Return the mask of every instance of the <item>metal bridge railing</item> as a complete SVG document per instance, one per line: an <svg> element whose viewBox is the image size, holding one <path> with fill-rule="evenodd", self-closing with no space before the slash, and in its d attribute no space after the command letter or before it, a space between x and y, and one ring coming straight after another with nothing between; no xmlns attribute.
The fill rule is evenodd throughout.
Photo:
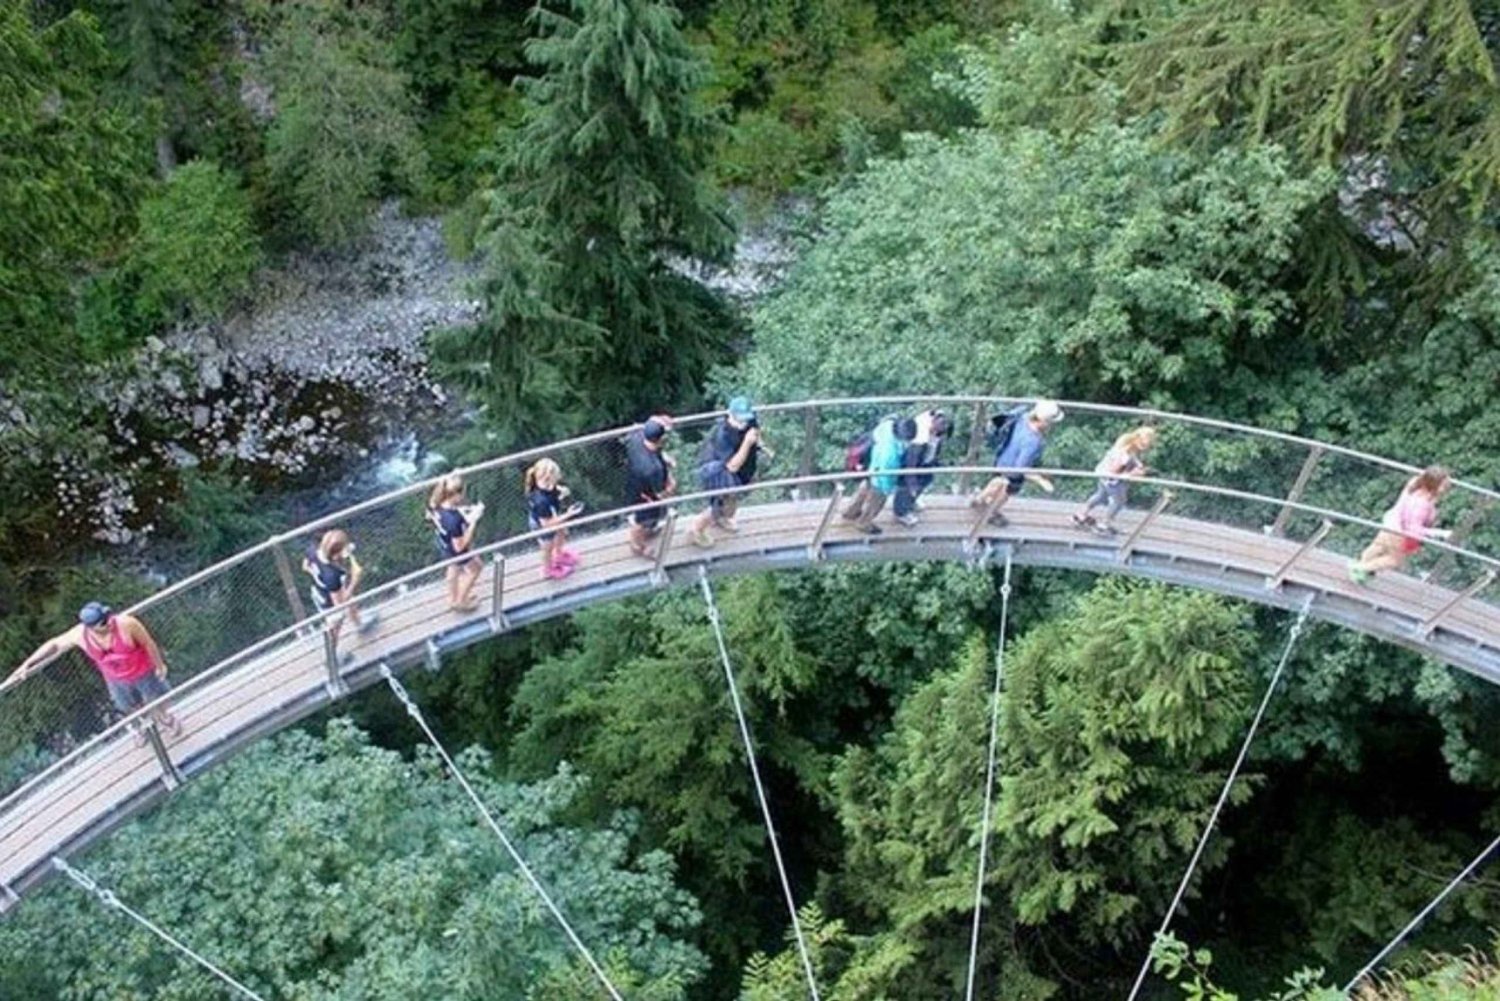
<svg viewBox="0 0 1500 1001"><path fill-rule="evenodd" d="M1067 417L1049 436L1047 460L1064 484L1061 493L1081 499L1093 486L1092 466L1117 435L1135 424L1152 424L1161 434L1148 462L1160 476L1139 481L1132 504L1151 504L1154 490L1175 489L1172 513L1304 539L1327 519L1333 524L1320 546L1356 554L1416 467L1333 445L1205 418L1144 409L1063 401ZM364 601L378 605L379 595L442 575L424 505L436 478L396 490L287 531L155 593L129 610L142 618L160 641L177 687L206 672L216 675L261 650L317 626L300 566L302 555L328 527L349 531L366 572ZM775 404L760 407L761 425L776 458L761 461L759 497L830 490L842 473L845 444L885 415L941 405L955 422L943 459L954 466L946 487L957 491L976 487L988 474L983 435L989 416L1027 400L1012 397L906 395ZM632 428L618 428L500 457L463 469L471 499L485 501L486 512L477 537L487 552L534 552L533 536L526 533L521 480L525 467L542 456L557 459L573 492L593 513L571 526L575 535L610 529L626 509L623 438ZM91 667L73 654L0 692L0 792L16 789L52 762L71 755L111 728L113 718L103 685ZM1430 543L1412 566L1460 589L1496 565L1500 544L1497 492L1460 481L1442 503L1443 524L1460 530L1451 544ZM668 449L678 457L681 489L692 490L699 443L719 413L702 413L679 418Z"/></svg>

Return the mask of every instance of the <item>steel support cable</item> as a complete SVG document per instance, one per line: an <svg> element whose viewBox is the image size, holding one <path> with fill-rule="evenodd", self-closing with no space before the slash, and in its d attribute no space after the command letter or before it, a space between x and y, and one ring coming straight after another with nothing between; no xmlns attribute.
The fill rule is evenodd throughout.
<svg viewBox="0 0 1500 1001"><path fill-rule="evenodd" d="M1134 1001L1143 985L1150 970L1152 954L1155 944L1168 930L1227 800L1281 677L1305 627L1314 598L1309 593L1290 629L1280 657L1233 765L1201 835L1165 916L1153 937L1127 1000Z"/></svg>
<svg viewBox="0 0 1500 1001"><path fill-rule="evenodd" d="M54 868L65 875L82 889L94 896L107 907L121 912L181 954L218 979L234 992L253 1001L265 1001L265 999L159 926L123 902L111 891L102 887L86 873L75 868L59 856L54 856L51 861Z"/></svg>
<svg viewBox="0 0 1500 1001"><path fill-rule="evenodd" d="M815 1001L820 1001L815 975L804 935L801 928L794 896L790 885L757 762L749 727L744 713L732 667L719 613L705 567L699 566L699 580L709 619L717 644L724 673L746 752L759 803L791 921L794 935L808 984L810 997Z"/></svg>
<svg viewBox="0 0 1500 1001"><path fill-rule="evenodd" d="M454 777L464 790L513 861L560 926L572 944L584 959L613 1001L624 1001L602 967L579 937L558 906L499 825L494 816L431 729L420 709L391 671L388 665L381 663L380 672L409 715L413 718Z"/></svg>
<svg viewBox="0 0 1500 1001"><path fill-rule="evenodd" d="M975 897L965 997L967 1001L973 1001L974 997L978 949L983 901L983 888L987 864L987 850L990 833L998 745L1000 700L1002 689L1005 645L1011 588L1012 552L1008 546L1005 552L1004 572L1001 590L1001 611L996 652L995 677L992 697L989 742L981 826L978 869L975 886Z"/></svg>
<svg viewBox="0 0 1500 1001"><path fill-rule="evenodd" d="M1500 837L1497 837L1429 903L1343 987L1343 991L1346 995L1377 968L1384 959L1400 945L1405 938L1412 932L1459 886L1500 846Z"/></svg>

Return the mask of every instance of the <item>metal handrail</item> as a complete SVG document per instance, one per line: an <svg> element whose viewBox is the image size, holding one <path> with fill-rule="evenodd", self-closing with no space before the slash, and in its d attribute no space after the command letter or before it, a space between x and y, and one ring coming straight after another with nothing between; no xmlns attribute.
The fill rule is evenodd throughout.
<svg viewBox="0 0 1500 1001"><path fill-rule="evenodd" d="M173 705L227 673L232 667L313 628L320 629L325 619L343 612L339 607L318 611L214 663L164 695L97 734L0 799L0 814L5 812L54 775L157 709ZM722 495L780 491L800 487L846 483L868 479L871 473L841 471L767 480L740 487L694 492L658 501L608 509L569 520L568 529L606 523L637 512L701 503ZM1279 508L1288 507L1299 513L1377 532L1393 532L1378 521L1318 506L1231 488L1155 476L1132 477L1132 485L1149 486ZM448 568L536 541L557 530L557 525L510 536L431 563L355 596L355 604L366 605ZM1062 480L1097 480L1101 475L1092 469L995 467L959 465L927 468L921 472L939 477L974 475L1038 474ZM1426 539L1424 545L1500 573L1500 559L1443 541Z"/></svg>
<svg viewBox="0 0 1500 1001"><path fill-rule="evenodd" d="M1182 425L1239 435L1247 441L1264 441L1305 449L1310 456L1322 453L1347 458L1377 470L1412 474L1417 466L1293 435L1210 418L1161 410L1081 401L1060 401L1072 413L1147 423ZM289 529L169 585L125 610L143 615L170 598L180 596L260 555L285 552L282 547L289 541L423 493L450 472L395 489ZM864 408L904 408L919 404L975 408L975 422L981 421L984 408L1009 408L1036 398L969 394L909 394L844 397L766 404L758 409L768 417L795 411L815 415ZM1183 480L1139 476L1135 482L1276 507L1280 526L1293 511L1381 531L1387 530L1368 518L1303 503L1296 487L1290 495L1274 497ZM595 432L491 458L453 471L461 475L472 476L619 439L642 426L638 423ZM477 547L463 557L429 563L363 594L366 600L477 554L486 554L540 537L548 532L543 528ZM293 607L293 624L213 662L204 673L214 674L225 665L321 621L324 615L306 616ZM570 523L580 528L639 510L693 502L713 496L714 491L702 491L651 504L603 509ZM756 487L792 488L861 478L865 474L827 473L765 481ZM1427 545L1462 560L1477 560L1484 568L1500 568L1500 560L1464 546L1428 540ZM702 428L725 413L714 409L674 418L674 427L680 431ZM1092 469L1034 470L1065 479L1097 479ZM949 466L928 472L995 475L993 466ZM1500 498L1500 493L1457 480L1456 489L1488 501ZM0 699L8 689L17 689L58 657L53 657L35 666L27 677L0 689ZM805 431L804 456L818 444L817 420ZM111 728L73 749L74 753L112 732Z"/></svg>
<svg viewBox="0 0 1500 1001"><path fill-rule="evenodd" d="M255 555L268 552L275 545L432 488L448 475L468 476L562 451L619 438L641 427L638 422L503 455L409 484L312 520L274 536L161 589L126 610L134 615L198 582L223 571ZM1206 417L1148 408L1065 400L1058 403L1067 411L1175 422L1310 448L1319 447L1327 452L1406 474L1420 473L1420 467L1357 450L1285 433ZM1017 405L1036 401L1037 397L936 394L905 394L888 396L840 397L760 405L758 411L772 413L812 408L823 409L868 405L886 406L917 403ZM677 428L697 426L724 416L725 410L700 411L673 419ZM1454 478L1453 487L1499 501L1500 492Z"/></svg>

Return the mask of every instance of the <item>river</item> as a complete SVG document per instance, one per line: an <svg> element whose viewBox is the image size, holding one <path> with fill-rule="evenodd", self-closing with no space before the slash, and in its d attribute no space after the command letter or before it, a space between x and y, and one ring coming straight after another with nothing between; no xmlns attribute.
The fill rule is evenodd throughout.
<svg viewBox="0 0 1500 1001"><path fill-rule="evenodd" d="M440 219L405 217L390 203L373 219L370 237L359 251L345 255L295 254L258 277L253 307L212 325L181 328L146 343L133 362L134 375L108 393L111 447L126 474L96 475L84 461L59 457L60 511L162 583L190 570L175 546L157 546L159 511L186 470L213 469L254 489L257 509L284 524L300 522L424 477L447 465L440 446L472 425L473 414L429 372L425 340L434 330L473 323L481 313L473 292L474 266L451 257L442 239ZM748 308L783 277L795 257L795 230L810 216L807 202L789 202L740 235L731 264L720 269L682 261L673 265Z"/></svg>

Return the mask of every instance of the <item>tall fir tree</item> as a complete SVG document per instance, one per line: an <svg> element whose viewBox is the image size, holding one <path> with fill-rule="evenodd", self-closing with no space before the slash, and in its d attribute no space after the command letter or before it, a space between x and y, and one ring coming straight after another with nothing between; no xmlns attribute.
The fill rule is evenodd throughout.
<svg viewBox="0 0 1500 1001"><path fill-rule="evenodd" d="M560 434L693 399L707 367L724 356L732 323L723 302L677 269L683 261L723 261L732 245L733 228L721 200L703 178L717 127L696 96L708 67L682 36L675 7L650 0L568 0L565 12L538 7L531 15L540 33L527 44L527 57L544 72L522 81L525 103L522 124L504 138L495 184L485 195L487 209L480 240L484 258L485 319L476 329L440 336L434 350L443 371L486 403L494 427L508 443Z"/></svg>

